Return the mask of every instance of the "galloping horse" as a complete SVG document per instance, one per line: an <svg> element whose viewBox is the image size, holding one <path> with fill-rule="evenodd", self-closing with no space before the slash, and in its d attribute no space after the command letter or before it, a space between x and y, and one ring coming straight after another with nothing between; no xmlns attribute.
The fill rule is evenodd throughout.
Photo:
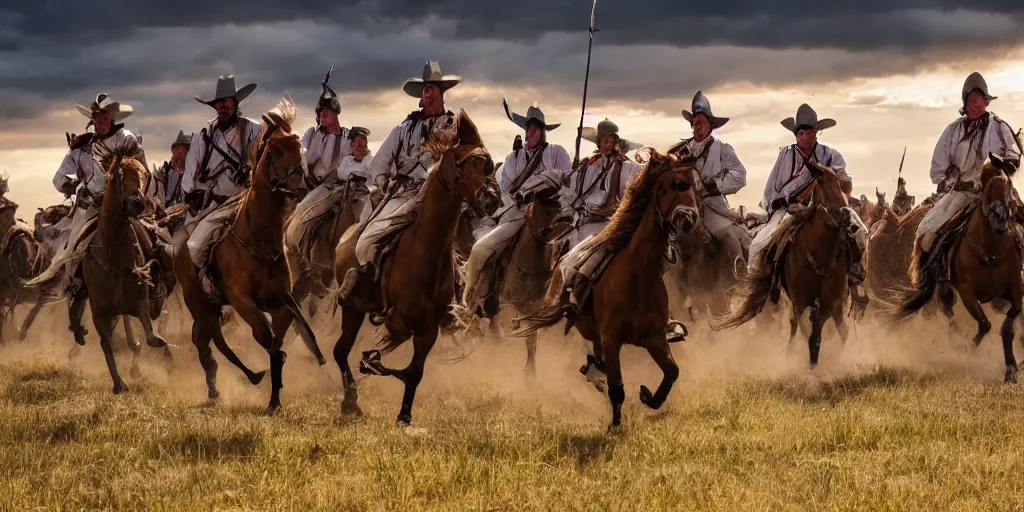
<svg viewBox="0 0 1024 512"><path fill-rule="evenodd" d="M212 249L208 271L221 290L216 296L207 295L187 245L180 245L174 259L175 272L181 284L184 299L193 319L192 341L198 350L200 362L205 372L209 399L217 399L216 379L217 365L210 347L211 339L222 354L233 364L240 368L254 385L261 382L267 371L255 373L246 368L225 341L221 328L220 318L223 305L230 305L241 319L251 326L253 338L269 352L272 389L267 412L274 414L280 407L280 393L285 355L281 348L283 338L293 322L309 348L321 364L326 364L309 327L291 293L291 277L283 253L283 236L286 199L299 188L304 165L298 136L290 133L296 114L295 105L286 97L275 109L263 115L263 131L260 142L248 158L256 164L251 172L250 186L236 202L228 202L220 208L236 208L232 223ZM272 317L269 323L264 312Z"/></svg>
<svg viewBox="0 0 1024 512"><path fill-rule="evenodd" d="M645 348L665 374L655 393L641 385L640 401L652 409L658 409L664 403L679 372L666 337L666 328L669 323L668 294L663 278L666 248L671 234L690 232L698 220L697 200L692 181L693 159L682 160L650 150L650 160L639 173L632 178L623 200L607 226L598 234L579 245L560 261L564 263L580 251L595 251L586 258L607 258L603 272L594 277L592 292L580 305L575 327L582 336L593 343L599 369L602 365L608 376L608 392L612 407L612 430L621 424L621 407L625 398L619 356L622 345L629 344ZM525 336L556 324L565 317L567 302L562 272L556 272L549 283L547 297L542 310L533 315L515 320L519 327L514 335Z"/></svg>
<svg viewBox="0 0 1024 512"><path fill-rule="evenodd" d="M735 297L742 297L742 302L725 316L712 322L712 328L718 330L737 327L756 317L770 296L776 305L779 298L775 276L791 301L792 307L790 342L794 340L799 322L805 310L810 309L811 332L808 338L810 364L812 368L818 364L822 329L826 320L832 318L842 339L846 340L848 329L844 322L843 308L847 294L847 247L844 231L849 220L846 216L855 214L848 208L845 194L841 191L838 177L831 169L814 163L807 166L815 180L800 194L801 198L810 197L809 206L792 207L797 220L793 228L792 241L775 247L776 262L766 275L748 275L729 294Z"/></svg>
<svg viewBox="0 0 1024 512"><path fill-rule="evenodd" d="M151 315L153 310L149 293L151 273L158 264L154 261L147 261L143 247L147 243L133 225L133 218L142 213L146 205L144 192L149 174L141 162L126 156L113 156L107 165L105 190L94 230L82 263L82 272L86 290L90 291L88 298L93 320L113 383L113 393L118 394L128 390L118 372L111 344L116 318L125 315L137 317L142 324L148 345L154 348L165 348L165 356L170 356L164 340L154 332ZM140 345L129 339L129 347L133 352L131 375L138 376L137 360L141 351ZM80 294L75 296L71 305L72 311L80 311L85 297Z"/></svg>
<svg viewBox="0 0 1024 512"><path fill-rule="evenodd" d="M968 208L966 222L958 227L950 252L949 282L960 297L964 306L979 325L973 341L977 346L991 329L991 324L980 305L999 299L1007 301L1011 304L1000 331L1002 339L1006 369L1004 378L1006 382L1017 383L1018 368L1013 351L1014 322L1021 312L1024 289L1021 248L1019 242L1012 232L1010 209L1012 205L1012 184L1001 168L1003 161L993 154L980 173L982 190L980 200ZM898 301L897 318L903 319L918 311L933 299L938 278L922 275L925 271L914 265L912 271L914 286ZM951 318L953 293L939 293L942 310Z"/></svg>
<svg viewBox="0 0 1024 512"><path fill-rule="evenodd" d="M411 424L415 393L423 375L425 361L438 336L439 326L450 315L448 308L454 296L455 269L453 263L453 249L457 223L462 213L462 204L467 203L482 216L492 214L500 201L488 182L493 173L494 165L475 126L465 111L460 111L451 133L432 133L425 145L439 160L429 173L415 220L398 234L393 249L383 262L378 298L385 314L384 322L389 340L382 352L389 353L413 336L414 354L409 366L399 370L387 368L381 362L382 353L378 350L364 352L360 364L361 373L394 376L405 383L405 391L397 421L399 425ZM358 311L343 307L342 332L334 348L334 357L341 371L344 391L342 414L360 414L356 384L348 363L349 354L368 311ZM361 227L353 226L342 238L337 248L336 275L340 286L347 271L356 265L355 246Z"/></svg>
<svg viewBox="0 0 1024 512"><path fill-rule="evenodd" d="M865 286L871 295L885 302L892 302L898 290L911 287L910 268L912 263L915 234L919 224L931 207L931 203L923 203L903 217L898 217L892 209L887 207L871 227L871 233L865 259L866 277Z"/></svg>
<svg viewBox="0 0 1024 512"><path fill-rule="evenodd" d="M23 282L35 276L40 270L49 264L42 252L39 242L34 238L31 228L15 218L18 205L7 200L0 208L0 232L3 236L0 240L0 249L2 257L0 261L0 344L3 340L3 328L7 319L13 317L14 309L18 304L37 300L40 294L35 290L23 287Z"/></svg>

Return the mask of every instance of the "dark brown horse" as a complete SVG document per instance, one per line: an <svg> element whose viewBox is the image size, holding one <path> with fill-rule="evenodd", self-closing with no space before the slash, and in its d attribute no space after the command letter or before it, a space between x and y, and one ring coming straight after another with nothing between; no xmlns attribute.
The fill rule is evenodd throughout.
<svg viewBox="0 0 1024 512"><path fill-rule="evenodd" d="M1017 383L1018 369L1013 350L1014 323L1021 311L1024 288L1021 248L1011 226L1012 184L1000 167L1004 162L994 155L983 167L981 175L982 194L978 202L969 207L967 220L958 228L951 248L949 281L961 299L965 308L977 322L978 330L974 338L975 345L979 345L992 326L980 305L1002 299L1010 303L1001 331L1006 369L1004 378L1006 382ZM913 288L898 300L897 319L904 319L917 312L933 299L938 281L934 276L924 275L925 271L912 265ZM951 315L953 294L939 293L943 310Z"/></svg>
<svg viewBox="0 0 1024 512"><path fill-rule="evenodd" d="M193 319L192 340L198 351L201 364L205 372L209 399L214 400L220 396L216 386L217 363L210 347L210 340L230 362L240 368L254 385L261 382L267 371L254 373L242 363L225 341L220 320L223 306L228 305L251 327L253 337L269 354L272 387L267 411L273 415L280 407L280 393L285 355L281 348L283 338L293 322L309 348L321 364L326 364L309 327L291 293L291 278L284 252L285 204L302 182L303 165L300 139L290 131L297 111L290 99L284 98L275 109L263 115L263 133L249 158L254 164L248 189L238 202L232 223L223 237L211 250L208 272L222 292L212 297L206 293L187 244L179 245L174 260L175 272L181 284L184 299ZM270 313L270 322L264 314Z"/></svg>
<svg viewBox="0 0 1024 512"><path fill-rule="evenodd" d="M145 167L138 161L129 157L113 157L107 168L105 189L96 222L96 226L82 262L82 273L86 288L89 292L89 303L93 320L113 383L113 393L118 394L128 389L119 375L111 344L116 319L120 316L133 316L141 320L148 346L156 348L165 348L165 356L171 354L166 349L166 342L154 332L151 315L150 288L155 261L147 261L143 247L147 242L141 239L132 222L146 207L144 192L149 175ZM129 340L129 346L133 351L132 374L138 374L137 360L141 351L140 345ZM76 296L79 301L85 298Z"/></svg>
<svg viewBox="0 0 1024 512"><path fill-rule="evenodd" d="M799 322L805 310L810 310L811 331L808 338L810 365L814 368L818 363L823 325L831 317L844 341L849 333L844 321L843 308L847 294L847 246L844 233L850 212L838 178L834 172L824 166L814 164L807 166L815 180L799 195L802 199L809 198L809 205L799 209L791 243L774 249L781 252L768 275L749 275L731 292L731 296L741 298L740 304L727 315L712 322L712 328L717 330L737 327L756 317L771 295L773 303L779 303L774 286L776 275L792 304L790 343L794 340Z"/></svg>
<svg viewBox="0 0 1024 512"><path fill-rule="evenodd" d="M27 302L41 302L39 290L24 287L23 283L38 274L49 263L43 252L39 243L34 237L32 228L15 218L18 205L6 200L0 207L0 232L3 236L0 240L0 249L2 257L0 261L0 344L4 340L3 328L8 318L12 318L16 305Z"/></svg>
<svg viewBox="0 0 1024 512"><path fill-rule="evenodd" d="M592 292L580 305L575 327L582 336L593 343L599 369L602 365L608 376L608 392L612 408L612 430L621 424L621 407L625 397L619 355L622 346L628 344L646 349L665 375L654 394L645 385L640 388L640 401L655 410L663 405L679 373L666 336L666 328L669 323L668 294L663 278L666 248L673 233L686 233L694 228L698 219L697 200L692 181L693 161L679 159L650 150L650 161L631 180L623 200L607 226L588 243L581 244L560 261L572 258L577 250L592 248L597 251L589 258L608 258L605 269L593 283ZM539 313L516 320L519 327L515 335L525 336L556 324L565 316L567 301L562 271L555 273L549 284L546 302Z"/></svg>
<svg viewBox="0 0 1024 512"><path fill-rule="evenodd" d="M493 213L499 201L488 181L493 173L494 165L474 124L464 111L460 111L451 134L433 133L425 144L438 161L429 173L415 220L397 236L393 249L384 261L377 298L386 316L383 321L388 333L388 341L382 352L388 353L412 337L414 345L413 361L404 369L389 369L381 363L382 351L364 351L360 365L361 373L394 376L406 384L398 420L399 425L410 425L416 391L423 375L425 361L438 336L440 324L451 315L448 310L454 296L455 272L453 261L453 245L463 203L468 203L482 215ZM334 357L341 371L344 391L342 414L360 414L356 384L348 362L348 357L366 315L371 312L343 308L342 331L334 349ZM356 265L355 246L360 232L358 226L353 226L342 238L337 249L336 275L340 286L347 271Z"/></svg>

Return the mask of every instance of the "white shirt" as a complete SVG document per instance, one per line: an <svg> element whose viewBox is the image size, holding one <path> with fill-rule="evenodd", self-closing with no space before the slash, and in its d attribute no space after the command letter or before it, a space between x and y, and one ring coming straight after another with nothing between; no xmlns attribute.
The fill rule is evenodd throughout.
<svg viewBox="0 0 1024 512"><path fill-rule="evenodd" d="M422 118L419 112L415 112L388 134L378 151L370 166L371 176L370 184L377 187L383 187L394 175L401 174L410 178L415 182L422 184L427 178L429 169L436 163L431 153L424 148L423 143L431 131L447 131L454 127L456 116L451 112L429 118Z"/></svg>
<svg viewBox="0 0 1024 512"><path fill-rule="evenodd" d="M351 153L351 144L347 137L349 130L342 127L338 134L332 134L323 129L317 129L317 127L311 127L306 131L301 140L305 153L305 157L310 175L314 177L316 182L321 182L328 176L337 172L345 157Z"/></svg>
<svg viewBox="0 0 1024 512"><path fill-rule="evenodd" d="M242 191L244 187L235 182L230 166L216 149L207 146L200 131L193 134L191 145L186 160L185 170L182 181L182 193L186 194L194 190L210 190L213 194L230 197ZM234 158L241 157L244 163L250 149L254 147L262 129L260 123L251 119L241 117L226 133L217 128L217 118L208 122L205 129L211 138L212 142ZM204 151L209 151L209 158L206 166L207 176L217 176L200 182L198 176L203 171L200 167L205 156Z"/></svg>
<svg viewBox="0 0 1024 512"><path fill-rule="evenodd" d="M570 190L574 197L573 206L578 207L584 207L589 210L602 207L608 204L616 204L610 200L609 194L614 194L616 200L621 199L627 190L630 179L640 170L639 166L630 159L622 157L621 173L617 190L611 190L615 161L619 159L620 155L615 155L610 158L600 155L594 155L583 173L576 173L571 177Z"/></svg>
<svg viewBox="0 0 1024 512"><path fill-rule="evenodd" d="M767 212L771 213L771 204L778 199L789 199L801 191L813 181L813 177L803 164L804 160L795 144L781 148L778 158L769 176L760 206ZM811 157L816 161L835 171L841 181L852 182L852 177L846 172L846 162L839 152L825 145L817 144L812 153Z"/></svg>
<svg viewBox="0 0 1024 512"><path fill-rule="evenodd" d="M77 188L86 187L92 195L99 196L104 192L106 183L106 170L102 164L103 159L115 153L128 154L139 160L146 167L144 151L135 136L124 127L116 127L107 137L101 138L93 134L90 142L77 149L70 150L63 160L53 179L54 185L60 192L66 183L78 182Z"/></svg>
<svg viewBox="0 0 1024 512"><path fill-rule="evenodd" d="M931 180L935 185L948 177L955 180L956 176L948 176L947 171L954 165L960 172L960 181L975 182L980 180L981 170L990 153L1009 159L1020 160L1021 154L1015 143L1012 131L1006 123L997 120L993 113L985 113L988 118L988 125L984 133L977 130L969 137L965 137L967 122L966 116L959 118L946 127L934 149L930 173Z"/></svg>
<svg viewBox="0 0 1024 512"><path fill-rule="evenodd" d="M547 144L544 148L540 163L529 178L525 180L517 191L510 190L513 184L525 170L536 150L522 149L510 153L506 158L499 171L497 179L501 192L511 200L514 193L524 193L550 188L560 189L567 180L571 170L571 163L568 153L562 146L555 144Z"/></svg>
<svg viewBox="0 0 1024 512"><path fill-rule="evenodd" d="M709 179L713 180L721 195L704 198L704 204L721 213L726 214L730 213L730 206L726 196L735 194L746 185L746 170L732 146L710 136L703 141L699 143L691 139L687 144L690 154L697 156L696 168L700 177L705 180Z"/></svg>
<svg viewBox="0 0 1024 512"><path fill-rule="evenodd" d="M346 156L338 168L337 176L340 181L345 181L354 176L358 176L369 179L371 175L371 167L374 159L372 155L368 154L360 161L356 161L354 156L350 155Z"/></svg>

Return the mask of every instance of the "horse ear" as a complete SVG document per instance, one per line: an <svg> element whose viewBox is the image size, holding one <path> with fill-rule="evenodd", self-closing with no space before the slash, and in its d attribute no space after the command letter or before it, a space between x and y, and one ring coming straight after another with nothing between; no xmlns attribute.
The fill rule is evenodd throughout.
<svg viewBox="0 0 1024 512"><path fill-rule="evenodd" d="M455 121L460 145L483 145L482 138L475 124L463 108L459 113Z"/></svg>

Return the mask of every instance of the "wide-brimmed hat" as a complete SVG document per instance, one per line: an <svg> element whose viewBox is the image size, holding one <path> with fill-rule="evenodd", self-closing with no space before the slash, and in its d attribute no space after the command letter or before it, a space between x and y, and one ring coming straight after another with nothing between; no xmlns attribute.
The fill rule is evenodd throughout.
<svg viewBox="0 0 1024 512"><path fill-rule="evenodd" d="M78 104L76 104L77 110L85 116L91 119L93 112L106 111L112 116L114 122L116 123L128 117L133 113L133 109L130 105L122 104L112 99L108 93L99 93L89 107Z"/></svg>
<svg viewBox="0 0 1024 512"><path fill-rule="evenodd" d="M192 138L191 135L186 135L183 131L179 131L179 132L175 140L171 145L172 149L177 146L182 145L186 146L190 146Z"/></svg>
<svg viewBox="0 0 1024 512"><path fill-rule="evenodd" d="M623 138L618 134L619 128L615 123L606 118L598 124L596 128L592 127L584 127L580 137L599 146L601 138L609 135L615 137L622 152L627 152L640 149L642 144L630 141Z"/></svg>
<svg viewBox="0 0 1024 512"><path fill-rule="evenodd" d="M355 137L362 136L368 140L370 133L370 129L363 127L353 126L349 131L347 136L348 140L355 140Z"/></svg>
<svg viewBox="0 0 1024 512"><path fill-rule="evenodd" d="M332 66L321 83L322 87L322 91L315 110L317 117L322 110L332 110L340 114L341 109L340 102L336 93L328 84L330 78L334 67Z"/></svg>
<svg viewBox="0 0 1024 512"><path fill-rule="evenodd" d="M807 103L800 105L795 116L782 120L781 124L789 131L796 134L801 126L808 126L817 131L819 131L836 126L836 121L830 118L818 119L818 115Z"/></svg>
<svg viewBox="0 0 1024 512"><path fill-rule="evenodd" d="M461 83L462 78L457 75L446 75L442 73L438 62L428 60L423 69L422 78L411 78L406 81L402 89L409 95L416 98L421 98L423 89L425 84L433 84L437 86L442 93Z"/></svg>
<svg viewBox="0 0 1024 512"><path fill-rule="evenodd" d="M706 96L705 97L701 91L697 91L692 101L691 108L692 111L682 110L682 117L692 124L693 120L698 114L702 114L706 116L712 129L718 129L725 125L729 120L729 118L723 117L716 117L712 112L710 103Z"/></svg>
<svg viewBox="0 0 1024 512"><path fill-rule="evenodd" d="M545 113L535 104L527 109L526 116L511 112L510 108L506 100L503 97L503 106L507 116L511 121L525 130L530 121L536 121L541 124L545 131L550 131L555 129L560 126L560 123L550 124L546 123Z"/></svg>
<svg viewBox="0 0 1024 512"><path fill-rule="evenodd" d="M972 72L966 79L962 91L962 99L964 102L972 91L977 90L982 94L985 99L990 101L998 98L989 94L987 83L983 76L977 72Z"/></svg>
<svg viewBox="0 0 1024 512"><path fill-rule="evenodd" d="M219 76L217 83L215 93L212 99L205 100L195 96L195 100L213 107L217 101L228 98L234 98L236 103L240 103L254 92L257 88L257 84L249 84L239 89L236 86L234 75Z"/></svg>

